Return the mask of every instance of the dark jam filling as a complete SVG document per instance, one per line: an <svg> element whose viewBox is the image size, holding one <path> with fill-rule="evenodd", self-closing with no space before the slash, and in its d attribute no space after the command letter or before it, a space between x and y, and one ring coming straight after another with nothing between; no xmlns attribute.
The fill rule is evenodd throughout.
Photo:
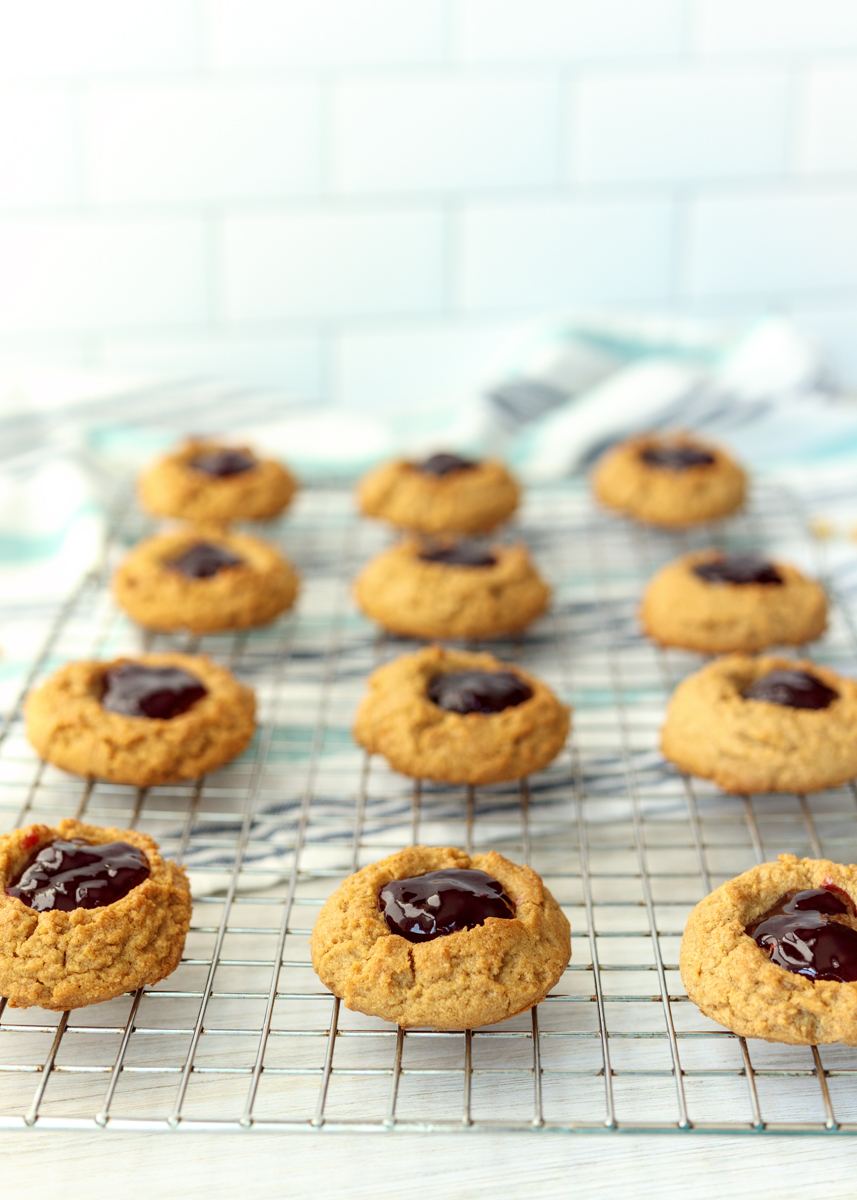
<svg viewBox="0 0 857 1200"><path fill-rule="evenodd" d="M221 478L233 476L253 469L258 464L255 458L241 451L229 449L221 449L204 452L189 460L189 466L208 475Z"/></svg>
<svg viewBox="0 0 857 1200"><path fill-rule="evenodd" d="M427 693L430 700L446 711L463 714L474 713L495 713L522 703L532 697L532 689L514 673L503 671L475 671L454 672L438 675L430 681Z"/></svg>
<svg viewBox="0 0 857 1200"><path fill-rule="evenodd" d="M714 455L699 447L687 444L661 444L648 447L641 452L641 458L650 465L663 469L678 472L695 467L712 465L715 461Z"/></svg>
<svg viewBox="0 0 857 1200"><path fill-rule="evenodd" d="M123 842L113 842L102 845L91 845L81 841L58 839L40 849L14 882L5 889L7 894L18 898L35 912L58 911L70 912L77 908L90 909L105 906L120 900L150 875L148 859L140 849Z"/></svg>
<svg viewBox="0 0 857 1200"><path fill-rule="evenodd" d="M112 712L128 716L167 719L180 715L207 694L207 690L197 678L182 669L174 667L153 667L126 661L111 669L104 675L104 691L101 699L102 707Z"/></svg>
<svg viewBox="0 0 857 1200"><path fill-rule="evenodd" d="M821 888L787 893L753 924L745 930L777 965L791 972L815 979L849 982L857 980L857 932L847 925L829 918L836 915L856 916L853 903L845 893L836 888Z"/></svg>
<svg viewBox="0 0 857 1200"><path fill-rule="evenodd" d="M709 583L726 583L740 585L752 584L781 585L784 580L774 565L752 555L725 555L725 556L697 564L693 568L694 574Z"/></svg>
<svg viewBox="0 0 857 1200"><path fill-rule="evenodd" d="M459 931L483 925L486 918L512 919L515 915L514 903L504 894L502 884L481 870L453 869L438 870L408 879L391 881L379 893L379 907L391 931L413 942L424 942Z"/></svg>
<svg viewBox="0 0 857 1200"><path fill-rule="evenodd" d="M416 464L416 468L423 473L441 477L460 471L472 469L479 465L476 461L461 457L455 454L447 453L438 453Z"/></svg>
<svg viewBox="0 0 857 1200"><path fill-rule="evenodd" d="M448 565L475 567L488 567L496 565L497 558L477 542L465 540L461 540L448 545L430 546L424 547L419 554L421 561L440 563Z"/></svg>
<svg viewBox="0 0 857 1200"><path fill-rule="evenodd" d="M211 578L223 570L243 565L243 560L221 546L206 542L198 542L189 547L176 557L167 561L167 566L189 578L196 579Z"/></svg>
<svg viewBox="0 0 857 1200"><path fill-rule="evenodd" d="M745 699L761 701L801 709L825 709L837 698L838 694L813 675L805 671L781 669L772 671L756 680L744 694Z"/></svg>

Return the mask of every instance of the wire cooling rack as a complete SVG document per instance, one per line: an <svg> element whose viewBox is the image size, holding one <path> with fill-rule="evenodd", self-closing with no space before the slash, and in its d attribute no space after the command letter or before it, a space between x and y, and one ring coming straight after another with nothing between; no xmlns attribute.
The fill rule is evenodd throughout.
<svg viewBox="0 0 857 1200"><path fill-rule="evenodd" d="M707 1021L686 998L677 968L680 937L689 909L718 883L780 852L857 859L857 794L849 787L814 795L730 797L663 764L656 746L664 704L677 679L700 664L699 656L658 650L638 635L634 615L642 585L662 561L697 546L720 544L736 549L785 548L811 566L812 542L783 494L761 490L747 514L718 529L673 536L647 531L594 512L581 486L567 485L531 492L517 528L556 587L552 613L522 638L492 648L536 671L575 707L571 751L529 782L476 789L413 783L363 755L348 730L369 669L411 646L379 635L352 607L348 585L357 567L390 536L356 518L346 492L325 488L303 492L292 514L269 530L300 566L305 583L296 614L247 636L144 638L113 606L107 585L111 565L149 526L131 507L114 522L105 567L93 573L62 608L25 685L29 686L65 660L171 647L209 652L257 690L260 713L259 735L242 759L198 782L143 790L77 779L39 763L25 741L19 705L10 710L0 733L0 821L2 829L69 816L148 832L190 869L195 895L193 922L180 968L160 985L67 1015L0 1006L0 1125L153 1129L434 1130L805 1132L857 1132L857 1050L845 1047L800 1048L745 1041ZM534 1011L471 1033L400 1029L346 1010L320 984L309 963L308 938L320 904L349 872L408 844L420 842L499 852L536 868L568 914L573 932L573 958L559 986ZM816 656L843 671L857 673L857 646L845 610L838 610Z"/></svg>

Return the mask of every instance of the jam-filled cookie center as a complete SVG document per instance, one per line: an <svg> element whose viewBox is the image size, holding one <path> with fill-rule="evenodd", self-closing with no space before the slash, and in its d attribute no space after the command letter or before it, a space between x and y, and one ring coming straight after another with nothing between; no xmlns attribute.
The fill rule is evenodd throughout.
<svg viewBox="0 0 857 1200"><path fill-rule="evenodd" d="M521 704L532 696L532 690L526 682L512 672L471 670L437 675L428 684L427 695L431 701L446 711L462 714L477 713L496 713Z"/></svg>
<svg viewBox="0 0 857 1200"><path fill-rule="evenodd" d="M103 679L102 707L111 712L127 716L160 719L169 719L184 713L207 694L207 690L197 678L181 668L168 666L156 667L130 662L119 664L106 672Z"/></svg>
<svg viewBox="0 0 857 1200"><path fill-rule="evenodd" d="M451 868L438 870L407 879L391 881L382 888L379 894L379 907L390 930L412 942L424 942L459 931L483 925L487 918L512 919L515 915L515 905L506 895L500 882L480 870Z"/></svg>
<svg viewBox="0 0 857 1200"><path fill-rule="evenodd" d="M79 908L90 909L106 906L119 900L150 876L149 861L141 850L125 842L113 842L101 845L92 845L79 840L57 839L39 850L12 884L6 887L6 894L16 897L36 912L59 911L69 912Z"/></svg>
<svg viewBox="0 0 857 1200"><path fill-rule="evenodd" d="M222 571L243 565L244 560L232 553L224 547L213 543L201 541L191 545L175 557L167 560L167 566L188 578L197 579L205 579L213 577Z"/></svg>
<svg viewBox="0 0 857 1200"><path fill-rule="evenodd" d="M819 710L827 708L838 697L838 693L809 672L799 670L780 669L774 670L754 681L744 694L745 699L761 701L793 708Z"/></svg>
<svg viewBox="0 0 857 1200"><path fill-rule="evenodd" d="M251 470L257 466L257 462L254 457L242 451L231 449L219 449L203 452L188 460L188 465L193 469L201 472L212 477L223 478L234 476Z"/></svg>
<svg viewBox="0 0 857 1200"><path fill-rule="evenodd" d="M815 979L844 982L857 981L857 932L848 925L832 918L839 916L855 917L855 907L850 898L840 889L832 887L788 892L767 912L745 930L775 964L791 972Z"/></svg>
<svg viewBox="0 0 857 1200"><path fill-rule="evenodd" d="M753 555L743 555L727 555L697 564L692 568L694 574L708 583L724 583L736 585L760 584L765 585L783 585L783 577L774 565Z"/></svg>
<svg viewBox="0 0 857 1200"><path fill-rule="evenodd" d="M424 474L432 475L438 477L444 477L451 474L472 469L478 466L478 462L450 453L437 453L415 464L417 470Z"/></svg>
<svg viewBox="0 0 857 1200"><path fill-rule="evenodd" d="M701 447L688 444L674 444L664 443L649 446L641 451L640 457L646 463L657 468L674 472L681 472L695 467L710 466L714 464L715 458L713 454Z"/></svg>
<svg viewBox="0 0 857 1200"><path fill-rule="evenodd" d="M419 557L422 561L475 568L495 566L498 559L478 542L473 540L462 539L445 545L427 545L420 550Z"/></svg>

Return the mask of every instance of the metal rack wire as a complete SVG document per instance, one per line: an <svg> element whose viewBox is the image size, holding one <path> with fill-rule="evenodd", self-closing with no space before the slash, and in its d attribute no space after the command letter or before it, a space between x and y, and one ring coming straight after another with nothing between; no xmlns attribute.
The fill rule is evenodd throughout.
<svg viewBox="0 0 857 1200"><path fill-rule="evenodd" d="M308 490L286 521L269 531L297 562L306 581L297 614L246 636L144 639L113 607L107 587L110 563L148 528L130 509L115 521L106 568L93 573L61 610L25 683L36 682L63 660L170 646L212 654L257 689L260 732L244 758L196 783L141 789L76 780L38 762L26 743L18 704L0 729L0 820L2 828L68 816L152 833L167 854L188 864L196 893L193 924L180 968L161 984L95 1007L59 1014L0 1006L0 1126L293 1130L461 1130L857 1133L857 1050L846 1047L800 1048L745 1041L707 1021L686 998L677 969L679 939L690 907L721 881L780 852L823 854L846 862L857 858L857 793L849 787L810 796L730 797L666 768L655 748L665 701L677 679L700 664L698 656L658 650L639 636L634 616L641 586L659 564L682 550L713 543L748 549L810 541L784 495L762 489L747 515L721 528L678 537L642 531L594 512L582 487L565 485L531 492L518 527L556 586L552 614L521 639L491 647L538 672L575 706L571 753L528 782L474 790L410 782L364 756L347 732L368 671L410 644L380 637L349 603L349 578L388 535L355 519L348 494L334 489ZM404 845L417 841L489 849L532 864L561 903L573 924L573 957L562 981L536 1011L471 1033L400 1029L346 1010L322 988L309 963L308 938L318 907L347 873ZM857 672L857 641L841 608L816 656L846 672Z"/></svg>

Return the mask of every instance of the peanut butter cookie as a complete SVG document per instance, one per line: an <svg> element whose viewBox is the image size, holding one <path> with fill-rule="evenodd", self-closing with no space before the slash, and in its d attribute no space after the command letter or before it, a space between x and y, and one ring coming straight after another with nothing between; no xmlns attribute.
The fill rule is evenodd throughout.
<svg viewBox="0 0 857 1200"><path fill-rule="evenodd" d="M381 753L395 770L409 776L457 784L477 785L517 779L546 767L562 749L570 726L570 712L544 683L516 665L503 663L489 654L467 652L432 646L399 658L375 671L368 680L368 691L355 715L354 738L371 753Z"/></svg>
<svg viewBox="0 0 857 1200"><path fill-rule="evenodd" d="M424 542L410 538L370 561L355 582L355 598L365 613L389 631L403 636L428 639L491 638L521 630L542 614L550 598L550 590L537 573L525 546L482 545L468 541Z"/></svg>
<svg viewBox="0 0 857 1200"><path fill-rule="evenodd" d="M62 820L56 829L36 824L0 837L0 992L14 1008L36 1005L49 1010L68 1010L107 1000L165 978L179 965L191 916L190 892L183 868L161 858L155 841L141 833Z"/></svg>
<svg viewBox="0 0 857 1200"><path fill-rule="evenodd" d="M381 518L398 527L428 534L490 532L512 515L518 505L520 488L503 463L489 459L479 462L451 454L436 454L420 462L398 460L385 464L369 473L361 482L358 489L359 507L365 515Z"/></svg>
<svg viewBox="0 0 857 1200"><path fill-rule="evenodd" d="M734 654L715 660L680 683L671 698L661 736L663 755L689 773L712 779L728 792L749 793L772 791L812 792L836 786L857 776L857 683L810 661Z"/></svg>
<svg viewBox="0 0 857 1200"><path fill-rule="evenodd" d="M650 581L644 594L640 614L643 631L660 644L715 654L733 651L755 651L778 645L801 645L820 637L826 628L827 602L823 588L791 565L744 555L729 555L714 549L688 554L662 568Z"/></svg>
<svg viewBox="0 0 857 1200"><path fill-rule="evenodd" d="M273 460L260 459L247 447L227 447L215 441L190 439L176 451L157 461L142 474L139 481L139 494L143 507L152 514L195 522L229 523L238 520L263 520L275 517L289 504L297 488L296 480L282 464Z"/></svg>
<svg viewBox="0 0 857 1200"><path fill-rule="evenodd" d="M164 631L187 629L196 634L242 629L267 623L294 604L300 580L294 568L272 544L251 536L226 532L217 527L194 527L159 535L139 543L118 568L111 583L117 603L133 618L147 628Z"/></svg>
<svg viewBox="0 0 857 1200"><path fill-rule="evenodd" d="M250 744L255 728L255 699L252 691L238 682L231 673L204 656L164 652L108 662L86 661L64 665L28 696L25 707L27 737L42 758L72 773L119 783L146 786L199 777L232 760Z"/></svg>
<svg viewBox="0 0 857 1200"><path fill-rule="evenodd" d="M312 963L322 982L351 1009L408 1027L421 1026L461 1030L505 1020L538 1004L561 977L571 955L569 922L537 874L528 867L516 865L495 852L470 856L457 849L411 846L348 877L322 908L312 934Z"/></svg>
<svg viewBox="0 0 857 1200"><path fill-rule="evenodd" d="M778 862L764 863L723 884L695 907L687 922L680 953L681 974L689 997L705 1015L739 1035L796 1045L811 1045L834 1042L857 1045L857 922L854 899L857 894L857 867L781 854Z"/></svg>
<svg viewBox="0 0 857 1200"><path fill-rule="evenodd" d="M693 435L676 433L671 435L649 434L631 438L611 448L597 464L592 477L593 493L602 504L645 523L667 527L681 527L712 520L732 513L744 504L747 477L739 465L722 449Z"/></svg>

